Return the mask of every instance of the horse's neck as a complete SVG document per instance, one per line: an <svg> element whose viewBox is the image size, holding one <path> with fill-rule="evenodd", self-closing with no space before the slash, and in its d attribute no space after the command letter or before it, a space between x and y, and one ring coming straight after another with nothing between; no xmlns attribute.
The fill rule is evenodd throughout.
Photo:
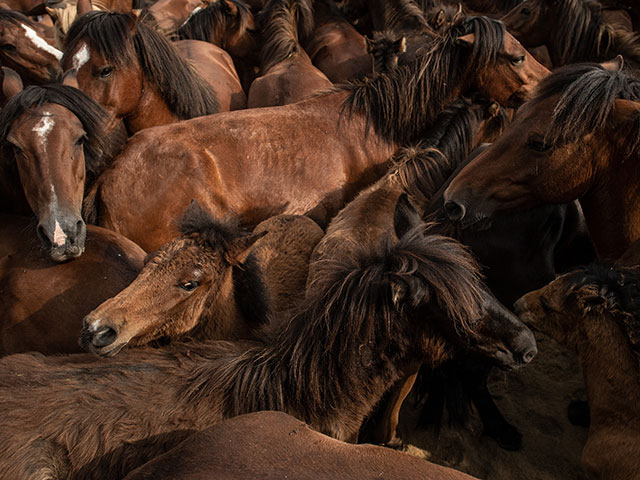
<svg viewBox="0 0 640 480"><path fill-rule="evenodd" d="M143 91L139 102L134 111L127 115L124 119L127 130L131 135L136 132L145 128L179 122L179 118L172 112L155 85L150 84L145 78L143 85Z"/></svg>
<svg viewBox="0 0 640 480"><path fill-rule="evenodd" d="M630 349L628 339L615 319L606 314L608 319L595 315L587 315L580 319L584 333L577 341L576 347L585 380L591 415L591 425L596 426L602 424L610 426L616 423L626 426L632 423L640 427L640 419L638 407L640 403L640 375L637 358Z"/></svg>

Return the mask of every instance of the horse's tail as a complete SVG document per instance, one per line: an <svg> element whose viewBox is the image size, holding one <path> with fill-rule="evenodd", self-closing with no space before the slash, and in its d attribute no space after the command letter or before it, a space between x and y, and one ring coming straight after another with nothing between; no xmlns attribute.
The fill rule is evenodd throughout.
<svg viewBox="0 0 640 480"><path fill-rule="evenodd" d="M99 212L98 211L97 198L99 194L100 182L98 179L85 193L84 200L83 199L82 216L86 224L97 224L98 216Z"/></svg>

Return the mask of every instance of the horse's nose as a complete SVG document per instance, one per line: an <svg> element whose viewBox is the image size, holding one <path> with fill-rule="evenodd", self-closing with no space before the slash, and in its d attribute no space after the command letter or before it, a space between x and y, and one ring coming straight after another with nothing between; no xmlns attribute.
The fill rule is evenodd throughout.
<svg viewBox="0 0 640 480"><path fill-rule="evenodd" d="M463 219L465 215L466 211L464 206L453 201L446 201L444 205L445 212L450 220L455 222Z"/></svg>
<svg viewBox="0 0 640 480"><path fill-rule="evenodd" d="M113 344L117 337L116 331L112 328L108 326L103 326L98 329L92 336L91 341L92 345L96 347L103 347Z"/></svg>

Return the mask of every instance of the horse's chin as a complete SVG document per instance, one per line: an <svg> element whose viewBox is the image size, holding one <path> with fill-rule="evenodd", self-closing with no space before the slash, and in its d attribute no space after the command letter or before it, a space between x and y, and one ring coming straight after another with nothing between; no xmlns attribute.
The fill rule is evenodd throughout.
<svg viewBox="0 0 640 480"><path fill-rule="evenodd" d="M112 357L118 354L128 343L122 343L117 345L112 344L105 347L96 347L92 345L89 346L88 349L89 352L98 356L107 358Z"/></svg>
<svg viewBox="0 0 640 480"><path fill-rule="evenodd" d="M61 263L66 262L72 260L81 256L84 251L84 246L80 247L78 246L73 246L69 247L52 248L49 252L49 256L51 260L57 263Z"/></svg>

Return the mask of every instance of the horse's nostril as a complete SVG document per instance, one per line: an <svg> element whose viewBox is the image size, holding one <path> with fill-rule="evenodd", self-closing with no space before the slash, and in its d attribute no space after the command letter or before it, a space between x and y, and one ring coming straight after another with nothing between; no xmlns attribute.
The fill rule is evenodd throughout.
<svg viewBox="0 0 640 480"><path fill-rule="evenodd" d="M450 220L455 221L459 221L464 217L465 213L465 208L461 205L453 201L447 201L444 205L445 211Z"/></svg>
<svg viewBox="0 0 640 480"><path fill-rule="evenodd" d="M537 353L537 348L536 350L535 348L528 351L522 356L524 363L530 363L536 355Z"/></svg>
<svg viewBox="0 0 640 480"><path fill-rule="evenodd" d="M98 347L102 347L110 345L116 340L117 336L116 331L112 328L107 326L103 326L96 331L93 336L91 340L92 345Z"/></svg>
<svg viewBox="0 0 640 480"><path fill-rule="evenodd" d="M36 232L38 237L42 243L45 248L49 248L51 245L51 241L48 236L45 229L42 225L38 225L37 228Z"/></svg>

